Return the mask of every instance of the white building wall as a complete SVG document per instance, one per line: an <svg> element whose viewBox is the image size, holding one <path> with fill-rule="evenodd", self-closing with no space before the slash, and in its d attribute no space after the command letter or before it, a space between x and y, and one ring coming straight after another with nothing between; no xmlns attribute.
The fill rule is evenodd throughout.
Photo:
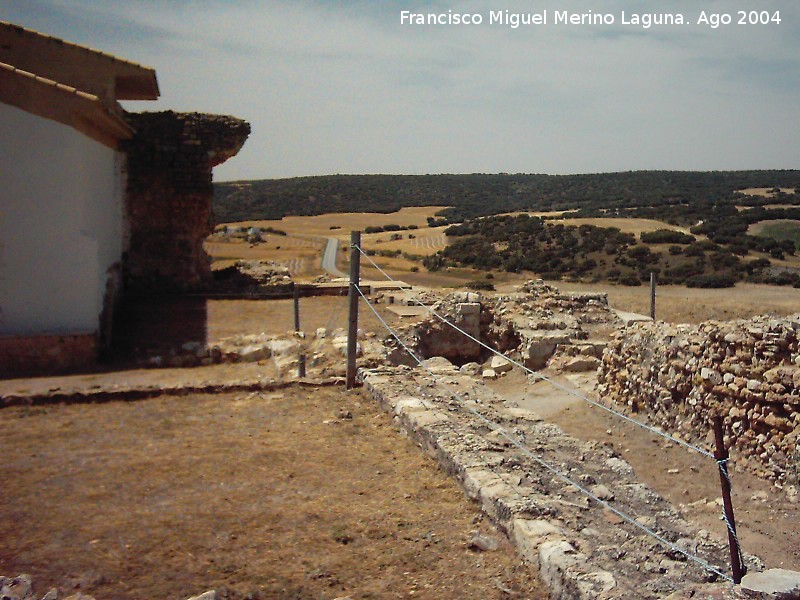
<svg viewBox="0 0 800 600"><path fill-rule="evenodd" d="M91 333L97 332L109 268L120 260L122 239L122 214L121 155L69 127L0 103L0 335Z"/></svg>

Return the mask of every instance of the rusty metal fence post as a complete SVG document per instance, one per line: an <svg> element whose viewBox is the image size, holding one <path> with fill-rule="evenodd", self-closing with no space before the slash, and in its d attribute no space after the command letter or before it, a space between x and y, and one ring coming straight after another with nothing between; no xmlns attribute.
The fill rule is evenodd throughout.
<svg viewBox="0 0 800 600"><path fill-rule="evenodd" d="M349 312L347 356L346 389L351 389L355 386L358 321L358 313L359 293L358 288L360 281L360 253L361 231L352 231L351 236L350 270L349 277Z"/></svg>
<svg viewBox="0 0 800 600"><path fill-rule="evenodd" d="M741 550L737 534L731 494L731 484L729 476L727 462L729 458L729 454L724 442L722 417L717 414L714 418L715 451L714 455L719 468L723 502L724 516L727 529L731 560L733 580L735 584L739 584L745 572L745 568L742 562Z"/></svg>
<svg viewBox="0 0 800 600"><path fill-rule="evenodd" d="M650 316L653 321L655 321L656 311L656 278L655 273L651 272L650 275Z"/></svg>

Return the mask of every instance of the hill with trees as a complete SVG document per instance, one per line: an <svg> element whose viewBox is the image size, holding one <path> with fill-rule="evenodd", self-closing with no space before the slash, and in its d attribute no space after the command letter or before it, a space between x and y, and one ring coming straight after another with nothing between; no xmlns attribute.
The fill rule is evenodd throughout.
<svg viewBox="0 0 800 600"><path fill-rule="evenodd" d="M750 256L746 241L741 242L737 236L728 244L721 244L709 239L698 240L693 236L678 231L664 230L640 234L639 239L614 227L600 227L592 225L566 225L523 214L514 216L505 215L468 220L445 230L445 235L455 239L444 249L423 259L424 266L432 272L449 267L465 266L485 270L532 271L549 280L567 279L596 282L603 281L636 286L649 279L651 273L655 273L662 284L684 284L690 287L729 287L742 280L800 287L800 277L796 272L775 271L769 258ZM794 244L790 241L771 241L775 244L774 259L796 254Z"/></svg>
<svg viewBox="0 0 800 600"><path fill-rule="evenodd" d="M755 223L800 221L800 170L775 170L771 171L702 172L649 171L577 175L503 174L442 175L342 175L223 183L215 184L214 206L217 222L266 219L340 212L392 212L410 206L447 206L428 220L430 226L454 224L445 232L457 241L423 261L429 271L451 266L466 266L490 270L531 271L552 279L565 278L594 281L605 280L635 286L655 272L662 283L680 283L701 287L726 287L745 280L800 286L798 270L773 267L772 260L796 254L796 238L776 234L748 235L748 228ZM689 229L692 235L668 228L644 234L638 239L615 228L555 224L527 215L512 217L500 213L567 211L562 217L652 219ZM754 188L768 189L769 193L743 193Z"/></svg>
<svg viewBox="0 0 800 600"><path fill-rule="evenodd" d="M797 189L800 185L800 170L774 170L769 171L696 172L654 171L574 175L516 174L415 175L340 175L214 183L214 209L217 223L261 219L278 219L290 215L312 215L336 212L391 212L410 206L449 206L438 214L452 224L474 217L517 211L579 210L586 215L655 217L664 220L669 216L683 224L691 224L705 217L713 207L756 206L778 202L785 204L800 204L798 195L780 193L778 198L744 196L737 191L752 188L782 188Z"/></svg>

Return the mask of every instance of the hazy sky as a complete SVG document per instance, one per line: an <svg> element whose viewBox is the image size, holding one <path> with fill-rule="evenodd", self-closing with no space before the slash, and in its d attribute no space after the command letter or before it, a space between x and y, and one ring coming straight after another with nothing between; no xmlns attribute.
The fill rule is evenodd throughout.
<svg viewBox="0 0 800 600"><path fill-rule="evenodd" d="M156 68L162 95L158 102L125 102L129 110L179 110L229 114L249 120L254 131L240 154L215 170L216 180L247 179L342 173L437 173L504 172L571 173L658 169L706 170L797 168L800 144L800 4L795 0L600 0L518 1L488 0L431 2L287 0L262 1L160 0L0 0L0 18ZM401 25L401 11L478 14L484 19L481 25ZM644 27L621 23L622 13L657 11L683 15L690 24ZM509 26L489 23L491 10L548 14L548 25ZM555 10L611 15L614 25L555 25ZM781 18L781 24L738 25L738 10L755 8ZM696 23L702 12L731 14L732 23L715 28Z"/></svg>

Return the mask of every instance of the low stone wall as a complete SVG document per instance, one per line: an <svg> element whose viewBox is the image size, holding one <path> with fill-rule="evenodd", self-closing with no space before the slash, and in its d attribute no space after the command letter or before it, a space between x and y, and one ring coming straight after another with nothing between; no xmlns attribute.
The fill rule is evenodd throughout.
<svg viewBox="0 0 800 600"><path fill-rule="evenodd" d="M78 371L95 366L98 354L98 338L93 334L83 335L47 335L25 336L0 336L0 377L18 377L48 374L58 374Z"/></svg>
<svg viewBox="0 0 800 600"><path fill-rule="evenodd" d="M466 491L507 535L522 556L536 566L553 599L691 598L695 593L682 593L687 586L716 598L739 598L732 586L721 583L706 585L716 578L671 548L664 547L605 507L590 499L513 446L505 436L467 410L467 405L525 444L539 458L576 480L609 505L634 517L637 524L653 529L680 548L700 555L724 572L728 549L710 534L687 523L664 499L636 480L633 469L605 445L594 442L583 443L567 435L556 426L542 421L536 414L495 396L485 385L464 374L440 357L426 360L427 368L465 398L463 404L421 369L383 368L360 372L368 392L450 473L457 477ZM748 566L754 572L760 570L759 560L747 556Z"/></svg>
<svg viewBox="0 0 800 600"><path fill-rule="evenodd" d="M797 445L800 428L800 315L779 319L761 318L723 322L709 322L698 325L674 325L659 323L640 323L617 334L605 351L598 373L600 398L611 405L624 405L629 411L646 413L651 422L692 442L710 449L712 442L711 425L714 414L723 416L726 441L737 464L745 464L750 470L781 485L786 485L790 495L795 495L798 483L800 455Z"/></svg>

